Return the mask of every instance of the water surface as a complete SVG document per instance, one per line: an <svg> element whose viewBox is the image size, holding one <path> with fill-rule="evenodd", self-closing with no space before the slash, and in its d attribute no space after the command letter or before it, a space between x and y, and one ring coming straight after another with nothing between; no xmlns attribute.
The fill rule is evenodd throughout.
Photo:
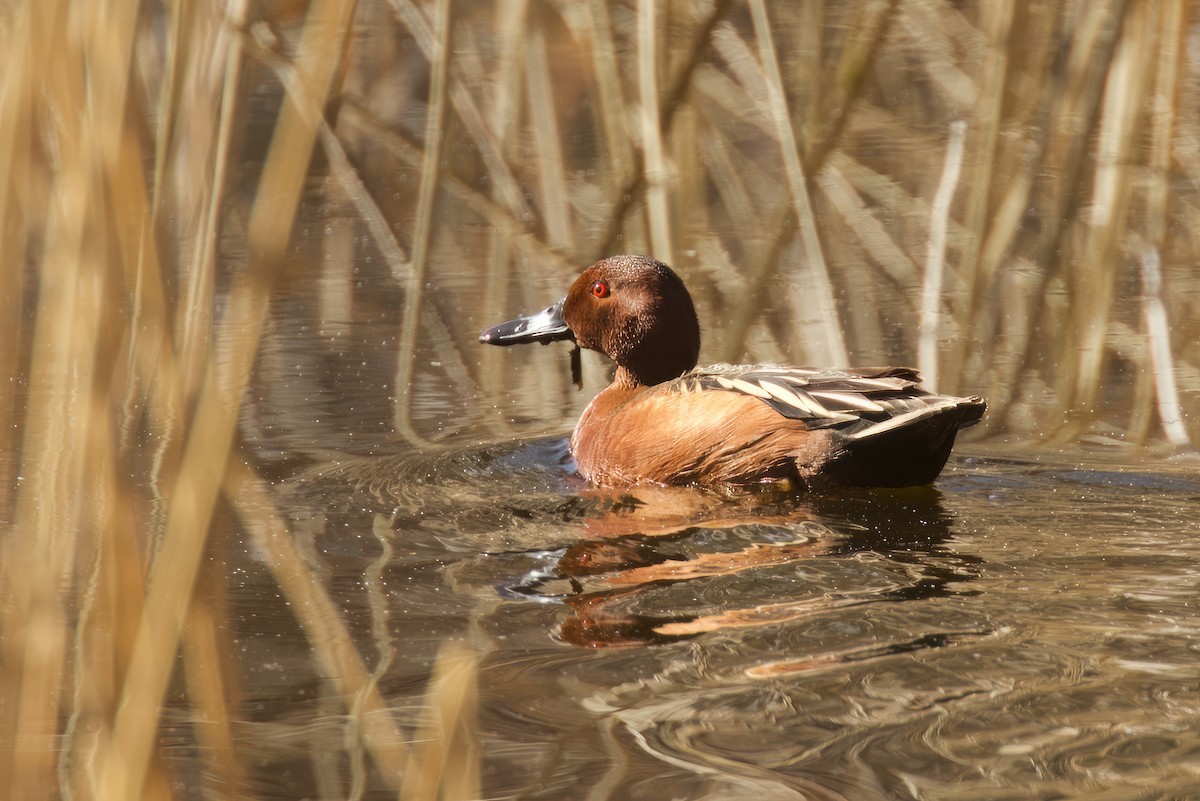
<svg viewBox="0 0 1200 801"><path fill-rule="evenodd" d="M468 754L486 798L971 799L1200 797L1199 547L1195 517L1200 487L1193 465L1096 450L1004 449L967 443L934 487L805 495L644 488L598 492L573 475L562 430L531 437L539 414L570 413L575 393L525 397L532 420L511 422L524 436L489 436L483 408L463 404L430 380L413 405L431 441L413 446L389 434L392 395L376 352L353 344L379 336L379 329L347 326L345 356L328 357L313 381L280 378L251 408L243 432L279 478L270 496L309 566L327 592L403 738L423 748L437 654L454 642L476 667L477 699L461 711L477 748ZM226 531L229 623L244 695L236 730L251 787L262 798L341 797L350 778L361 798L396 796L314 656L314 647L251 539L231 517ZM301 333L281 322L264 358L269 363L294 346L297 363L320 361ZM565 370L565 354L531 347L528 357ZM178 766L186 776L196 752L181 748ZM330 447L304 447L318 429Z"/></svg>

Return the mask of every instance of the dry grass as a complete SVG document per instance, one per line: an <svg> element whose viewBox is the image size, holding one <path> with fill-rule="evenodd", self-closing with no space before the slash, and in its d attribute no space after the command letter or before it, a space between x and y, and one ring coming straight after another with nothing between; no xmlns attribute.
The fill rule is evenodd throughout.
<svg viewBox="0 0 1200 801"><path fill-rule="evenodd" d="M684 272L708 321L707 358L880 363L920 360L942 389L988 395L987 433L1034 439L1098 436L1190 448L1200 396L1200 68L1186 46L1198 23L1185 0L952 3L769 4L764 2L482 3L402 0L355 10L354 3L8 3L0 14L7 50L0 76L0 299L5 327L0 369L3 640L0 653L0 794L40 799L54 783L70 798L170 797L169 768L157 750L160 708L180 652L199 742L231 795L245 782L235 746L237 684L223 662L221 582L204 569L211 515L223 491L293 601L314 649L314 671L334 681L373 770L401 797L468 797L478 792L478 756L472 744L473 656L450 650L439 667L425 733L449 745L414 757L339 616L238 447L238 421L277 284L295 267L288 245L311 162L329 175L314 202L348 209L407 298L397 319L395 431L414 444L436 437L411 414L421 374L471 408L501 409L457 420L459 429L512 434L504 407L513 396L542 399L541 415L563 423L579 405L562 370L503 372L505 354L470 351L477 326L551 301L581 265L616 251L653 252ZM264 84L281 105L261 167L243 173L256 132L243 123L248 93ZM367 293L346 274L331 280L321 307L351 314ZM950 131L965 122L960 176L935 197L944 164L959 166ZM240 201L235 181L254 183L253 201Z"/></svg>

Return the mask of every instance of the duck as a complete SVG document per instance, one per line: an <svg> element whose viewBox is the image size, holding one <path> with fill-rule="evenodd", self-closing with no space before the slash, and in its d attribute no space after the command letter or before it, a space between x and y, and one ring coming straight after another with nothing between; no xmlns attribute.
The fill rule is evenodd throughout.
<svg viewBox="0 0 1200 801"><path fill-rule="evenodd" d="M681 278L666 264L644 255L617 255L584 268L564 298L540 312L501 323L481 332L480 342L496 346L567 341L607 356L616 366L612 382L589 402L571 434L569 446L579 474L594 485L610 488L642 484L710 486L789 482L804 490L831 487L905 487L932 483L944 469L958 431L979 421L987 408L983 398L940 395L923 388L915 368L831 369L755 364L716 364L698 367L701 333L695 306Z"/></svg>

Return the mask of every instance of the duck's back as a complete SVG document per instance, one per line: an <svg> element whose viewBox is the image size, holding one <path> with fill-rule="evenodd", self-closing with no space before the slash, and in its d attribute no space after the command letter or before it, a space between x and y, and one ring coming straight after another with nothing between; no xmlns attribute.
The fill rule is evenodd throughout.
<svg viewBox="0 0 1200 801"><path fill-rule="evenodd" d="M918 374L913 369L819 370L761 365L712 365L691 371L677 379L650 387L624 388L614 385L598 395L580 420L571 442L581 474L599 484L621 484L645 481L667 484L739 482L781 477L795 478L807 485L902 486L930 483L943 469L958 430L979 420L987 406L980 398L937 395L920 388Z"/></svg>

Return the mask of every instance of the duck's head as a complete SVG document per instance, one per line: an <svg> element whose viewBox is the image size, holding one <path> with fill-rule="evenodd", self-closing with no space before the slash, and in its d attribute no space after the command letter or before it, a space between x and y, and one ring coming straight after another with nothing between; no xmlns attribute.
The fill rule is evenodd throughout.
<svg viewBox="0 0 1200 801"><path fill-rule="evenodd" d="M498 345L574 340L580 347L602 352L618 365L617 382L634 386L655 384L675 378L696 366L700 342L699 326L693 303L680 278L668 266L646 256L624 255L605 258L584 270L561 301L534 315L511 320L486 330L480 337L481 342Z"/></svg>

